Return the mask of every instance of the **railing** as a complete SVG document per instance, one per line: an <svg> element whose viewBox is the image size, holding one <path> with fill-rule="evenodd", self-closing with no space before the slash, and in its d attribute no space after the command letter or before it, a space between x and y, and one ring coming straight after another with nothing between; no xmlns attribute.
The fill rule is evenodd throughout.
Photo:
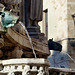
<svg viewBox="0 0 75 75"><path fill-rule="evenodd" d="M2 63L3 67L4 66L3 70L0 71L0 75L49 75L48 71L49 63L46 59L38 58L29 58L31 59L27 58L26 59L22 58L24 59L17 59L3 60Z"/></svg>

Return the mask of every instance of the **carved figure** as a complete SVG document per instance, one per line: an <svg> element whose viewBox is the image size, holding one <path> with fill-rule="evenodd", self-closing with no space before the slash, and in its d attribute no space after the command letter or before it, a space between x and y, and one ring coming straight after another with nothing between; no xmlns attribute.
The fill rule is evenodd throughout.
<svg viewBox="0 0 75 75"><path fill-rule="evenodd" d="M45 71L44 71L43 67L40 67L40 68L37 75L45 75Z"/></svg>
<svg viewBox="0 0 75 75"><path fill-rule="evenodd" d="M24 70L22 73L22 75L30 75L30 66L29 65L25 65Z"/></svg>
<svg viewBox="0 0 75 75"><path fill-rule="evenodd" d="M43 0L25 0L25 25L28 26L33 25L34 26L38 25L38 22L41 21L42 21L42 17L43 9Z"/></svg>
<svg viewBox="0 0 75 75"><path fill-rule="evenodd" d="M3 27L7 28L13 26L14 26L14 24L18 21L19 17L14 15L11 11L12 10L8 11L5 11L5 8L2 8L4 9L0 12L1 18L1 22L3 26Z"/></svg>

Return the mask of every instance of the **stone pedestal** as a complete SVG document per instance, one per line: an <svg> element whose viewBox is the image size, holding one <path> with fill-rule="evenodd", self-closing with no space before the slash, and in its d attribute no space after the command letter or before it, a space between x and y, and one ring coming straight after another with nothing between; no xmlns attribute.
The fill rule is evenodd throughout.
<svg viewBox="0 0 75 75"><path fill-rule="evenodd" d="M44 34L45 33L41 33L40 28L40 26L31 26L27 27L27 29L28 31L30 36L37 39L45 39Z"/></svg>

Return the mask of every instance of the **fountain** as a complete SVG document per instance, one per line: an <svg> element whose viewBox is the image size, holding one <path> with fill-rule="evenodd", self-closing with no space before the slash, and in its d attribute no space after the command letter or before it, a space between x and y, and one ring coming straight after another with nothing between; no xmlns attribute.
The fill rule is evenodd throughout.
<svg viewBox="0 0 75 75"><path fill-rule="evenodd" d="M16 19L12 18L9 16L14 16L16 17L18 16L12 15L13 14L9 12L11 11L4 11L2 12L1 10L1 14L4 13L5 15L1 15L0 28L0 61L1 59L0 64L0 75L49 75L48 68L50 65L47 59L47 56L50 54L48 48L48 44L47 40L40 41L40 39L31 38L23 23L19 21L20 22L17 22L18 18ZM11 14L9 15L8 16L7 22L6 20L5 22L5 20L7 16L6 16L7 14L6 14L7 12ZM21 58L22 56L23 53L26 56L23 58ZM11 22L10 20L9 22L10 19L9 18L10 17L11 18ZM22 32L24 32L24 36L23 34ZM20 28L17 28L18 27Z"/></svg>

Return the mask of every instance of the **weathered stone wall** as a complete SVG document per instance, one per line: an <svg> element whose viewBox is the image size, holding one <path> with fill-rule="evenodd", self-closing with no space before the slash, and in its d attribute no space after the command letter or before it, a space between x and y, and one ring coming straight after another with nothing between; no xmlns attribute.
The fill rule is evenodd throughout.
<svg viewBox="0 0 75 75"><path fill-rule="evenodd" d="M75 15L75 0L68 0L67 6L68 8L67 9L68 21L68 37L71 38L75 38L75 27L74 22L72 16L74 13Z"/></svg>
<svg viewBox="0 0 75 75"><path fill-rule="evenodd" d="M43 9L43 10L48 9L48 39L53 38L55 39L53 40L60 40L68 37L68 31L67 33L68 29L67 23L68 25L67 20L67 0L48 0L46 1L44 0ZM42 26L43 26L43 25L42 24Z"/></svg>
<svg viewBox="0 0 75 75"><path fill-rule="evenodd" d="M75 38L70 38L68 41L68 52L71 57L75 60ZM75 65L74 61L71 60L71 58L69 58L69 67L73 69L75 69Z"/></svg>
<svg viewBox="0 0 75 75"><path fill-rule="evenodd" d="M68 49L69 53L74 60L75 60L75 28L74 21L72 17L73 14L75 14L75 0L68 0L67 3L67 13L68 27L68 38L70 38L68 41ZM74 68L75 70L75 64L74 66L75 63L70 59L69 58L70 62L69 60L69 66L70 68Z"/></svg>
<svg viewBox="0 0 75 75"><path fill-rule="evenodd" d="M62 64L67 65L69 66L64 66L66 67L75 68L73 65L74 65L74 62L70 59L68 59L64 57L67 56L65 53L67 53L67 52L71 55L73 59L75 59L74 56L75 58L74 54L74 50L75 48L71 46L71 41L75 41L75 39L71 39L73 38L75 38L75 27L74 22L72 16L74 13L75 15L75 0L51 0L47 1L49 0L46 1L44 0L44 10L47 9L48 9L48 39L49 39L53 38L55 42L56 41L59 41L62 45L63 46L62 50L62 54L63 56L62 57L66 59L62 60L65 62L64 60L66 60L66 63L67 64L62 63L57 66L55 65L55 67L61 67L59 65L63 66L64 65ZM54 59L56 60L54 61L59 60L56 62L60 62L61 61L61 53L55 52L50 52L53 54L51 55L56 55L58 53L57 58L56 56L54 57L58 59ZM68 63L67 61L69 61L69 65ZM50 65L54 66L53 64ZM69 37L70 39L68 39ZM58 56L59 54L59 58ZM52 59L51 61L53 61ZM64 55L63 54L64 52Z"/></svg>
<svg viewBox="0 0 75 75"><path fill-rule="evenodd" d="M74 52L74 48L75 50L74 46L74 44L72 48L71 43L72 41L75 42L75 39L71 39L73 38L75 38L75 27L74 22L72 16L74 13L75 15L75 0L55 0L55 7L56 19L56 23L57 35L55 39L57 41L59 41L60 40L63 47L62 50L64 51L61 51L65 53L68 52L70 54L73 59L75 59ZM67 59L69 60L69 64L67 63L70 69L71 68L75 68L74 63L71 59ZM69 37L70 39L68 39Z"/></svg>
<svg viewBox="0 0 75 75"><path fill-rule="evenodd" d="M68 31L67 18L67 0L55 0L55 7L53 8L55 8L56 22L56 27L57 33L55 38L56 40L60 40L64 39L68 37L68 32L66 31Z"/></svg>
<svg viewBox="0 0 75 75"><path fill-rule="evenodd" d="M49 57L51 58L50 61L52 59L54 61L54 65L52 61L51 64L52 62L52 67L62 67L60 68L64 67L62 68L68 68L68 58L66 54L68 50L67 44L68 42L68 38L67 40L68 36L68 26L67 13L67 0L52 0L51 4L53 5L52 9L54 9L54 13L52 10L53 14L52 12L53 16L50 18L54 17L55 18L51 20L54 20L51 22L54 22L50 24L51 26L50 25L50 30L48 30L52 33L50 35L49 33L49 38L53 38L55 42L56 41L60 41L58 42L61 43L63 47L62 48L62 52L61 53L59 52L54 51L52 52L52 56Z"/></svg>

